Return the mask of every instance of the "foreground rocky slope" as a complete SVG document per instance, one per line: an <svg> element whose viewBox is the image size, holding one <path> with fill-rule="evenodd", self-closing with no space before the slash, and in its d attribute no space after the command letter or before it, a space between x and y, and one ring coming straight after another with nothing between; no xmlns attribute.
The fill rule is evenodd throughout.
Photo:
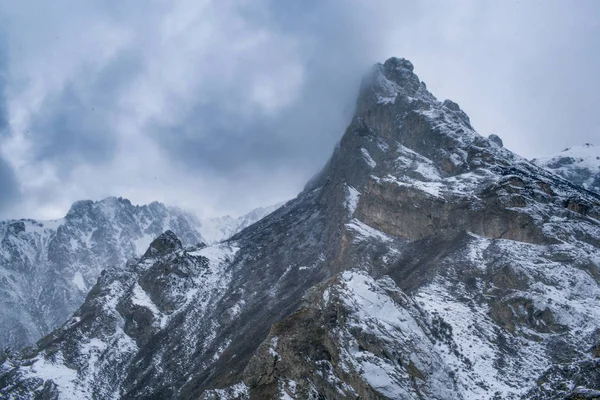
<svg viewBox="0 0 600 400"><path fill-rule="evenodd" d="M503 149L498 140L481 137L474 131L466 114L453 101L438 101L417 78L409 61L394 58L375 66L362 85L354 117L328 164L298 197L222 244L187 252L173 233L168 231L153 243L143 257L119 271L110 269L102 275L79 310L66 324L39 342L37 346L4 363L0 372L0 394L6 398L67 399L83 398L148 399L266 399L275 398L328 399L505 399L594 398L600 389L597 371L600 342L598 299L600 295L600 197Z"/></svg>

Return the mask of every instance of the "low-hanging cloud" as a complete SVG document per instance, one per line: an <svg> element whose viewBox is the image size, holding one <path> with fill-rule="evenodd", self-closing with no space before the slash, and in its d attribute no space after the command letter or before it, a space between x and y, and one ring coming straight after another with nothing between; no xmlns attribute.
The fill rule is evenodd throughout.
<svg viewBox="0 0 600 400"><path fill-rule="evenodd" d="M595 138L593 118L585 117L599 100L600 82L595 76L600 60L595 51L599 35L597 2L553 3L549 6L511 2L418 2L341 0L294 2L269 0L144 2L108 0L104 2L56 0L51 5L27 0L3 5L0 14L4 46L0 46L0 119L6 121L0 148L0 182L7 190L0 197L0 216L60 217L74 200L120 194L140 203L157 200L190 208L202 215L243 212L253 207L277 202L297 194L306 180L323 165L351 117L360 76L372 63L394 55L413 60L416 70L434 94L458 100L482 134L499 133L510 148L530 158Z"/></svg>

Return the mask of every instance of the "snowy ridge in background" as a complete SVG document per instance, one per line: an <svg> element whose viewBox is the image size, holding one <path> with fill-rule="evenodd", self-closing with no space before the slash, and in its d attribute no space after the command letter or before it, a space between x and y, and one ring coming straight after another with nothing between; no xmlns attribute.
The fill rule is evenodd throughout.
<svg viewBox="0 0 600 400"><path fill-rule="evenodd" d="M600 193L600 147L588 143L582 146L576 146L568 148L557 154L552 156L537 158L531 162L558 174L575 184L582 186L586 189Z"/></svg>
<svg viewBox="0 0 600 400"><path fill-rule="evenodd" d="M207 244L212 244L220 242L230 237L270 214L285 204L285 201L272 206L266 207L260 207L253 210L246 214L236 218L227 215L227 216L213 218L201 219L198 228Z"/></svg>

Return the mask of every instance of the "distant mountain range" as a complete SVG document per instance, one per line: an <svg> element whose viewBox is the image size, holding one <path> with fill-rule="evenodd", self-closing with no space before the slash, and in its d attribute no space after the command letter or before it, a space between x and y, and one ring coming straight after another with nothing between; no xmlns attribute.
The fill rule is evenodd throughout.
<svg viewBox="0 0 600 400"><path fill-rule="evenodd" d="M51 221L37 221L29 219L0 221L0 346L18 349L32 343L62 324L82 303L88 292L95 284L102 270L110 266L123 268L127 260L141 257L151 242L167 230L175 232L186 247L202 244L213 244L234 234L277 208L259 208L239 218L228 217L200 220L188 213L156 202L146 205L138 206L123 198L110 197L96 202L87 200L74 203L64 218Z"/></svg>

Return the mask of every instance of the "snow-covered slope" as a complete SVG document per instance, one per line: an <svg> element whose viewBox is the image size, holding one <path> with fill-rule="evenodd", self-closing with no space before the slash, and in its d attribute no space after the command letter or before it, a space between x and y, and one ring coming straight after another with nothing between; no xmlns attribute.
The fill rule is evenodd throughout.
<svg viewBox="0 0 600 400"><path fill-rule="evenodd" d="M203 237L207 244L212 244L217 243L229 238L235 234L258 221L281 207L284 203L283 202L267 207L259 207L242 216L235 218L228 215L221 217L202 219L199 222L199 229Z"/></svg>
<svg viewBox="0 0 600 400"><path fill-rule="evenodd" d="M588 143L582 146L576 146L568 148L557 154L552 156L534 159L533 163L556 173L564 177L573 183L581 186L588 190L594 191L600 194L600 147Z"/></svg>
<svg viewBox="0 0 600 400"><path fill-rule="evenodd" d="M66 324L41 340L35 348L10 358L0 367L0 396L10 399L116 398L121 399L438 399L592 399L600 393L600 312L597 304L600 293L600 196L533 164L503 148L499 140L478 135L457 103L436 100L414 73L410 61L394 58L373 67L361 86L355 115L327 165L296 198L225 242L194 251L185 251L171 231L162 235L139 261L131 262L127 271L108 270L93 288L82 306Z"/></svg>
<svg viewBox="0 0 600 400"><path fill-rule="evenodd" d="M202 323L202 316L213 301L221 296L231 279L231 274L224 267L236 253L237 248L226 245L219 245L187 253L173 232L167 231L152 242L143 257L128 264L128 268L110 268L104 271L87 301L62 328L42 340L46 344L59 339L62 334L79 343L67 355L60 350L49 359L40 356L31 360L30 367L24 370L24 377L40 377L45 380L50 379L57 383L48 389L59 393L60 398L76 400L88 398L120 399L120 386L127 378L126 367L136 362L139 349L147 345L154 340L153 336L182 316L181 309L187 309L199 318L184 321L184 326L192 332ZM191 335L177 345L187 349L210 344L209 340L200 343ZM83 374L79 374L65 365L65 360L75 356L77 364L81 363ZM105 387L102 383L109 377L119 383L111 387ZM194 356L190 351L179 363L186 363ZM81 333L94 331L93 338ZM139 398L148 398L142 394Z"/></svg>

